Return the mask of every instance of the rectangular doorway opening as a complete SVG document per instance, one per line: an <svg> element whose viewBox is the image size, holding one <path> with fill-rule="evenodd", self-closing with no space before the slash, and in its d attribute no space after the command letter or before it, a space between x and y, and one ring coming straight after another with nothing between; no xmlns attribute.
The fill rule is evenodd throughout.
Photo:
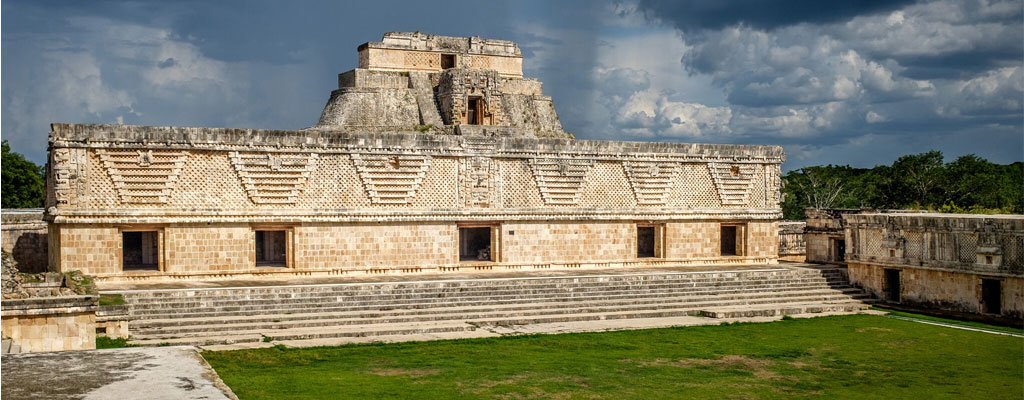
<svg viewBox="0 0 1024 400"><path fill-rule="evenodd" d="M287 234L285 230L257 230L255 233L255 259L257 267L287 267L287 246L286 242Z"/></svg>
<svg viewBox="0 0 1024 400"><path fill-rule="evenodd" d="M124 271L159 271L159 256L158 235L158 231L136 231L134 232L122 232L122 267Z"/></svg>
<svg viewBox="0 0 1024 400"><path fill-rule="evenodd" d="M721 226L721 256L734 256L738 255L737 250L737 226Z"/></svg>
<svg viewBox="0 0 1024 400"><path fill-rule="evenodd" d="M845 261L845 239L833 239L833 249L834 253L832 259L840 262Z"/></svg>
<svg viewBox="0 0 1024 400"><path fill-rule="evenodd" d="M651 258L656 257L656 238L655 227L650 226L646 227L641 226L637 228L637 258Z"/></svg>
<svg viewBox="0 0 1024 400"><path fill-rule="evenodd" d="M491 227L472 227L468 228L459 228L459 257L460 261L493 261L492 253L491 232Z"/></svg>
<svg viewBox="0 0 1024 400"><path fill-rule="evenodd" d="M483 118L483 102L482 98L478 97L469 97L467 100L467 124L474 125L481 125Z"/></svg>
<svg viewBox="0 0 1024 400"><path fill-rule="evenodd" d="M901 300L901 271L898 269L885 269L885 300L894 303L899 303Z"/></svg>
<svg viewBox="0 0 1024 400"><path fill-rule="evenodd" d="M441 54L441 69L448 69L456 67L456 56L453 54Z"/></svg>
<svg viewBox="0 0 1024 400"><path fill-rule="evenodd" d="M1001 281L997 279L982 279L982 300L984 312L988 314L1001 314Z"/></svg>

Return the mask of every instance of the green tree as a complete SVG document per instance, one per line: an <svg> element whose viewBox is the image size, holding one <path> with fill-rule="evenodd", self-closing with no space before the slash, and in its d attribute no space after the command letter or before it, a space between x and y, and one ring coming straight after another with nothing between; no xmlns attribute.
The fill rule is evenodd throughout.
<svg viewBox="0 0 1024 400"><path fill-rule="evenodd" d="M43 207L44 199L44 173L43 168L26 159L20 153L12 152L8 143L5 139L2 143L2 153L0 157L2 181L0 188L2 192L2 208L24 208Z"/></svg>

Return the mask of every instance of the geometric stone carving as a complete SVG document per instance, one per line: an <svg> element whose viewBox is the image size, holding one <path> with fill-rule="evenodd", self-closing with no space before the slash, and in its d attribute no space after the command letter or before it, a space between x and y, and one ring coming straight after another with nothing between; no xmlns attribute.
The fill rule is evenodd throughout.
<svg viewBox="0 0 1024 400"><path fill-rule="evenodd" d="M544 202L549 205L577 205L579 198L579 194L590 170L595 163L592 159L564 159L536 158L528 161Z"/></svg>
<svg viewBox="0 0 1024 400"><path fill-rule="evenodd" d="M71 150L66 148L57 148L52 153L52 164L54 180L53 184L54 190L54 196L56 204L69 204L73 192L72 183L77 178L78 163Z"/></svg>
<svg viewBox="0 0 1024 400"><path fill-rule="evenodd" d="M765 207L770 208L777 208L782 201L781 188L781 173L779 165L765 165L765 180L764 184L765 190Z"/></svg>
<svg viewBox="0 0 1024 400"><path fill-rule="evenodd" d="M317 153L284 153L240 152L234 151L229 153L229 157L250 200L256 204L293 204L301 193L312 172L316 167Z"/></svg>
<svg viewBox="0 0 1024 400"><path fill-rule="evenodd" d="M709 169L721 201L723 205L745 205L749 204L749 194L753 184L753 180L756 170L756 164L745 164L715 163L713 162L708 164Z"/></svg>
<svg viewBox="0 0 1024 400"><path fill-rule="evenodd" d="M500 188L496 165L493 159L489 157L468 157L460 160L460 175L461 187L465 199L464 204L468 207L490 207L496 199L502 198L498 192Z"/></svg>
<svg viewBox="0 0 1024 400"><path fill-rule="evenodd" d="M623 161L623 168L633 191L638 205L647 206L665 205L672 180L680 168L679 163L667 162L643 161Z"/></svg>
<svg viewBox="0 0 1024 400"><path fill-rule="evenodd" d="M121 203L132 204L159 204L168 202L189 155L186 151L163 150L107 149L98 149L97 153L107 174L111 178Z"/></svg>
<svg viewBox="0 0 1024 400"><path fill-rule="evenodd" d="M369 155L353 153L351 158L360 178L367 195L373 204L406 204L413 198L432 162L432 157L428 155Z"/></svg>

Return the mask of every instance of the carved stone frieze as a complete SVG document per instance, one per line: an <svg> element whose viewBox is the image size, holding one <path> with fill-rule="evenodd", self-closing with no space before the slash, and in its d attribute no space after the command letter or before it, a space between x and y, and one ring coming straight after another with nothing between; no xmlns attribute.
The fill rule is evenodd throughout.
<svg viewBox="0 0 1024 400"><path fill-rule="evenodd" d="M666 204L669 191L673 183L673 179L680 169L679 163L669 162L643 161L623 161L623 167L638 204L644 206L662 206Z"/></svg>
<svg viewBox="0 0 1024 400"><path fill-rule="evenodd" d="M578 205L580 191L595 161L590 159L550 158L536 158L528 160L534 178L538 186L542 198L547 205Z"/></svg>
<svg viewBox="0 0 1024 400"><path fill-rule="evenodd" d="M305 184L316 167L318 153L274 153L252 152L230 152L229 156L236 171L250 200L256 204L293 204L304 189Z"/></svg>
<svg viewBox="0 0 1024 400"><path fill-rule="evenodd" d="M756 171L757 164L721 163L708 163L709 169L721 201L722 205L746 205L750 202L749 195L754 182L754 178Z"/></svg>
<svg viewBox="0 0 1024 400"><path fill-rule="evenodd" d="M113 183L121 203L130 204L145 204L149 203L162 204L169 202L171 193L175 187L188 158L188 151L120 149L98 149L97 153L104 169Z"/></svg>
<svg viewBox="0 0 1024 400"><path fill-rule="evenodd" d="M500 180L495 161L488 157L470 157L460 160L460 178L463 202L466 207L494 207L497 200L501 198L500 193Z"/></svg>
<svg viewBox="0 0 1024 400"><path fill-rule="evenodd" d="M432 157L427 155L371 155L354 153L350 155L352 162L357 171L367 195L373 204L406 204L415 197L418 189L431 165Z"/></svg>

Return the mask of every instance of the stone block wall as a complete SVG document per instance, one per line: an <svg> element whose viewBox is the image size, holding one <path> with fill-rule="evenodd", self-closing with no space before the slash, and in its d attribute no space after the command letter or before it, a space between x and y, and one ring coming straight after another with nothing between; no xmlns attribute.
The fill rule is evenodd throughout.
<svg viewBox="0 0 1024 400"><path fill-rule="evenodd" d="M986 308L982 280L999 281L1001 315L1022 318L1024 311L1024 215L971 215L920 213L869 213L845 215L847 253L851 281L882 299L891 289L886 280L886 270L898 271L900 279L899 303L921 307L982 314Z"/></svg>
<svg viewBox="0 0 1024 400"><path fill-rule="evenodd" d="M62 297L51 297L3 300L2 321L0 328L4 337L12 340L24 352L40 352L95 349L96 311L96 296L66 296Z"/></svg>
<svg viewBox="0 0 1024 400"><path fill-rule="evenodd" d="M510 263L533 264L549 263L556 260L561 263L623 261L636 258L636 224L619 222L581 223L524 223L502 224L502 260Z"/></svg>
<svg viewBox="0 0 1024 400"><path fill-rule="evenodd" d="M387 223L370 223L343 225L320 223L303 225L295 228L296 268L314 270L347 269L400 269L411 266L422 267L433 267L458 263L457 247L453 245L457 240L458 233L454 224L431 223L411 223L407 224Z"/></svg>
<svg viewBox="0 0 1024 400"><path fill-rule="evenodd" d="M46 272L48 264L47 248L48 250L47 227L43 217L43 209L5 209L0 212L2 216L2 224L0 224L0 242L2 242L2 250L9 253L17 263L20 272L29 273Z"/></svg>

